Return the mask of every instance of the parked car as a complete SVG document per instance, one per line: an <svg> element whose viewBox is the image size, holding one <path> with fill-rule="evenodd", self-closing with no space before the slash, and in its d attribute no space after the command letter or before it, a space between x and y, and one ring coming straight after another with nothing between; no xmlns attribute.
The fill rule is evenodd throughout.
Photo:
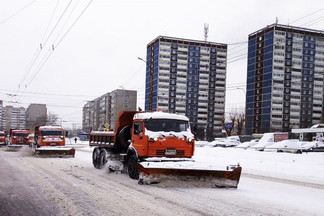
<svg viewBox="0 0 324 216"><path fill-rule="evenodd" d="M287 140L289 135L288 132L275 132L271 133L264 133L262 137L256 145L251 146L251 148L256 150L259 151L263 151L267 145L268 146L272 145L276 142L282 141L283 140Z"/></svg>
<svg viewBox="0 0 324 216"><path fill-rule="evenodd" d="M264 151L269 151L282 152L293 153L302 154L303 151L310 151L316 144L316 142L299 141L298 139L288 139L290 140L285 140L275 143L272 145L266 147Z"/></svg>
<svg viewBox="0 0 324 216"><path fill-rule="evenodd" d="M215 139L211 144L216 147L233 147L238 145L241 144L239 137L240 136L230 136L226 138Z"/></svg>
<svg viewBox="0 0 324 216"><path fill-rule="evenodd" d="M253 140L245 142L242 143L237 145L235 148L247 149L248 148L257 144L259 140L260 139L253 139Z"/></svg>
<svg viewBox="0 0 324 216"><path fill-rule="evenodd" d="M301 147L303 147L303 152L324 152L324 143L319 141L314 141L310 142L305 142L304 141L305 145ZM309 143L308 145L306 144Z"/></svg>

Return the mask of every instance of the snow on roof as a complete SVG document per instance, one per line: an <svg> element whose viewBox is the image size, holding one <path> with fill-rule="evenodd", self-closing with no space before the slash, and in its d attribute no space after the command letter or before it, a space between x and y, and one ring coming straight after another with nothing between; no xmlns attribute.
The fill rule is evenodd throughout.
<svg viewBox="0 0 324 216"><path fill-rule="evenodd" d="M139 113L135 114L133 119L150 119L148 118L157 119L173 119L178 120L189 121L189 120L186 116L178 114L167 113L161 112L142 112L144 113Z"/></svg>
<svg viewBox="0 0 324 216"><path fill-rule="evenodd" d="M39 130L47 130L45 129L50 130L59 130L57 129L62 130L64 129L60 126L41 126L40 125Z"/></svg>

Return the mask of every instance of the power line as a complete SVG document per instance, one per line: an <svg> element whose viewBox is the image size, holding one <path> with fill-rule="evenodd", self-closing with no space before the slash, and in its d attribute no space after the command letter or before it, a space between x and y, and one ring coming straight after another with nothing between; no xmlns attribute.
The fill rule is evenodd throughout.
<svg viewBox="0 0 324 216"><path fill-rule="evenodd" d="M58 1L54 10L52 14L52 16L49 22L45 32L44 33L43 38L40 44L40 49L36 50L38 51L37 55L34 55L32 59L32 61L30 65L25 73L25 74L22 81L18 86L18 90L20 87L21 86L23 86L23 84L33 67L39 56L46 44L49 38L55 29L57 25L72 1L73 0L71 0L69 4L68 4L60 18L53 29L50 34L47 38L45 42L43 43L44 36L45 36L49 25L50 25L52 19L58 5L59 1ZM25 88L27 88L29 84L26 83L25 86Z"/></svg>
<svg viewBox="0 0 324 216"><path fill-rule="evenodd" d="M55 96L70 97L96 97L92 95L79 95L63 94L56 94L40 92L26 92L25 90L25 93L39 95ZM15 92L14 90L4 89L0 89L0 91L9 92Z"/></svg>
<svg viewBox="0 0 324 216"><path fill-rule="evenodd" d="M27 86L29 86L33 80L34 80L36 76L40 71L48 60L52 54L54 50L54 45L52 45L52 50L46 58L44 57L42 62L38 65L40 65L38 70L35 72L33 76L28 83ZM57 48L59 44L60 44L69 32L79 19L90 5L91 4L93 0L91 0L83 10L81 13L66 32L60 40L56 45ZM59 20L56 24L52 31L47 39L44 44L46 44L46 43L48 39L51 35L56 27L58 23L61 19L65 13L67 9L72 1L73 0L71 0L65 9ZM24 92L23 91L20 97L22 96Z"/></svg>
<svg viewBox="0 0 324 216"><path fill-rule="evenodd" d="M31 5L37 1L38 0L35 0L31 2L25 6L14 13L0 22L0 25L6 22L15 16L22 11L27 8Z"/></svg>
<svg viewBox="0 0 324 216"><path fill-rule="evenodd" d="M56 45L57 48L59 45L66 36L70 31L72 28L80 18L83 14L88 8L93 1L94 0L91 0L86 6L79 16L77 18L72 24L70 27L59 41Z"/></svg>
<svg viewBox="0 0 324 216"><path fill-rule="evenodd" d="M324 10L324 8L322 8L316 11L306 15L298 19L293 21L294 22L290 22L290 24L294 23L298 21L308 17L323 10Z"/></svg>
<svg viewBox="0 0 324 216"><path fill-rule="evenodd" d="M46 34L51 22L52 22L52 20L57 9L59 2L59 0L57 0L57 2L52 14L52 15L47 26L43 36L41 40L42 43L44 39Z"/></svg>

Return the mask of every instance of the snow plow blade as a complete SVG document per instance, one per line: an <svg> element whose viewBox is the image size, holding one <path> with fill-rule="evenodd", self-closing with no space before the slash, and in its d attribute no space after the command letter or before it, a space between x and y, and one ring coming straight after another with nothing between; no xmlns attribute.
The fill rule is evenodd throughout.
<svg viewBox="0 0 324 216"><path fill-rule="evenodd" d="M16 151L20 150L23 146L27 146L25 145L11 144L12 145L7 145L6 147L6 151Z"/></svg>
<svg viewBox="0 0 324 216"><path fill-rule="evenodd" d="M186 181L196 180L206 182L210 182L211 186L214 187L237 188L240 179L242 167L238 166L232 167L232 170L213 170L191 169L165 168L151 168L145 167L138 163L139 180L138 181L139 184L150 184L162 182L161 181L166 178L174 178Z"/></svg>
<svg viewBox="0 0 324 216"><path fill-rule="evenodd" d="M75 149L73 148L69 148L61 147L63 148L55 147L40 147L35 149L35 155L39 157L74 157L75 155Z"/></svg>

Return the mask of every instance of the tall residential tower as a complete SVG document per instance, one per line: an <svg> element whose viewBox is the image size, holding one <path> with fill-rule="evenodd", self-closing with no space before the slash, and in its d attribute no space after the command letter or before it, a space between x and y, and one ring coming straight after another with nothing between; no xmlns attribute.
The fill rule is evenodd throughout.
<svg viewBox="0 0 324 216"><path fill-rule="evenodd" d="M146 70L145 109L155 111L160 109L163 111L182 114L188 117L192 125L205 131L210 134L220 132L222 127L222 120L224 119L225 99L226 66L227 52L227 45L225 44L169 37L159 36L147 45Z"/></svg>
<svg viewBox="0 0 324 216"><path fill-rule="evenodd" d="M276 24L273 24L249 35L248 52L247 86L246 105L246 130L247 134L268 132L271 131L290 131L291 128L302 128L309 127L320 122L323 111L324 45L324 32L315 30Z"/></svg>

